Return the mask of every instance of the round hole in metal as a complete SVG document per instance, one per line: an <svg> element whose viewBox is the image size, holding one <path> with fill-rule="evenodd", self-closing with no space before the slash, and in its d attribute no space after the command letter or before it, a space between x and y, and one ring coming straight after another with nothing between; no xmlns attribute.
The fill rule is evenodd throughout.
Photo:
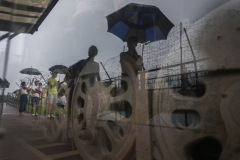
<svg viewBox="0 0 240 160"><path fill-rule="evenodd" d="M180 109L179 110L175 110L172 114L171 116L171 120L173 124L176 128L181 129L192 128L199 124L201 120L200 116L197 111L192 110L188 110Z"/></svg>
<svg viewBox="0 0 240 160"><path fill-rule="evenodd" d="M130 118L132 114L132 108L129 102L124 100L123 101L119 101L111 104L110 109L112 111L114 111L118 113L117 115L124 116L122 117Z"/></svg>
<svg viewBox="0 0 240 160"><path fill-rule="evenodd" d="M81 86L81 90L85 95L87 92L87 86L85 82L83 82Z"/></svg>
<svg viewBox="0 0 240 160"><path fill-rule="evenodd" d="M220 143L215 139L211 137L206 137L197 140L191 143L185 148L187 153L188 154L189 154L192 160L217 160L219 159L222 152L222 147Z"/></svg>
<svg viewBox="0 0 240 160"><path fill-rule="evenodd" d="M82 97L78 97L77 101L78 107L79 108L84 108L85 101L84 100Z"/></svg>
<svg viewBox="0 0 240 160"><path fill-rule="evenodd" d="M77 114L78 124L82 124L81 123L84 119L84 114L82 113L78 115Z"/></svg>

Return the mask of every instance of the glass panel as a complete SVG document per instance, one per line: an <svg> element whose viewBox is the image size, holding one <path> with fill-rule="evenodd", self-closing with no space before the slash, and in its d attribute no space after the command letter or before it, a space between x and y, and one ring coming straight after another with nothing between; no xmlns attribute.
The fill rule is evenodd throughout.
<svg viewBox="0 0 240 160"><path fill-rule="evenodd" d="M118 159L165 159L169 160L182 159L239 159L239 144L240 122L236 115L239 113L240 67L239 45L240 25L240 0L224 0L201 1L183 0L176 1L142 0L75 0L0 0L0 129L0 159L18 159L21 155L25 159L89 159L93 160Z"/></svg>

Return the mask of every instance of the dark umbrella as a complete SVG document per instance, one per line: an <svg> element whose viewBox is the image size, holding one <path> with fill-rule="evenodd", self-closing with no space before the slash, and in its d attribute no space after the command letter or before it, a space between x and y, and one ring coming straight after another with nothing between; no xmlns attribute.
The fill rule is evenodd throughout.
<svg viewBox="0 0 240 160"><path fill-rule="evenodd" d="M167 39L167 37L170 31L174 25L172 23L158 8L154 6L137 4L132 3L127 5L121 9L113 13L106 17L108 22L108 32L109 32L115 35L125 42L127 41L128 37L135 36L138 38L138 42L140 43L144 43L149 41L151 42L159 40L163 40Z"/></svg>
<svg viewBox="0 0 240 160"><path fill-rule="evenodd" d="M32 68L26 68L22 70L19 72L23 74L34 75L41 75L41 73L38 69Z"/></svg>
<svg viewBox="0 0 240 160"><path fill-rule="evenodd" d="M37 69L33 68L26 68L22 70L19 72L23 74L34 75L41 75L42 76L41 72ZM32 82L32 84L34 80L33 78ZM31 80L30 79L30 81L31 81Z"/></svg>
<svg viewBox="0 0 240 160"><path fill-rule="evenodd" d="M51 66L53 67L49 68L49 71L54 72L54 71L61 74L66 74L68 69L69 68L63 65L54 65L56 66Z"/></svg>

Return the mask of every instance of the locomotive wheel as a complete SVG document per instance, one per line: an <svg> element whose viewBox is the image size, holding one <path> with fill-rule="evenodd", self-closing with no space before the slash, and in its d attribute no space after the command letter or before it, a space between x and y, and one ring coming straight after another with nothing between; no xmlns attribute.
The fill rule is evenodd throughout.
<svg viewBox="0 0 240 160"><path fill-rule="evenodd" d="M135 130L133 129L133 125L135 114L135 103L134 99L135 91L133 86L133 80L129 77L122 78L128 85L133 87L128 87L127 91L119 96L113 97L109 101L109 109L111 104L113 104L122 100L126 101L128 105L127 107L131 107L131 112L130 116L123 119L119 121L108 121L98 120L97 116L99 104L98 93L97 94L98 88L96 82L91 87L88 79L83 79L79 77L75 87L72 100L71 115L71 131L73 138L81 156L86 160L91 159L124 159L132 149L135 139ZM89 96L93 104L90 116L89 112L90 108L88 101ZM103 89L110 91L113 87L109 86L108 89L104 88Z"/></svg>
<svg viewBox="0 0 240 160"><path fill-rule="evenodd" d="M40 129L44 137L47 142L51 143L55 141L59 138L60 138L62 131L67 129L67 125L63 125L67 123L64 123L64 120L65 122L67 118L54 118L48 119L45 117L38 117L38 122L37 122ZM60 87L58 94L63 88L65 91L66 87ZM67 93L66 96L68 95Z"/></svg>
<svg viewBox="0 0 240 160"><path fill-rule="evenodd" d="M239 150L240 146L239 133L239 89L240 85L239 62L239 45L240 40L237 28L239 27L239 15L225 15L224 19L218 22L212 23L213 25L209 27L206 35L202 37L201 41L197 38L202 47L199 52L202 52L206 54L211 58L209 62L211 75L202 79L206 89L204 95L200 97L189 97L178 94L173 94L169 97L169 92L160 91L160 96L155 97L155 113L157 113L154 119L154 125L155 137L160 155L159 159L176 160L200 160L205 159L212 160L216 159L223 160L234 160L240 159L240 154ZM220 43L220 39L224 37L224 43ZM226 13L230 11L229 9ZM177 121L181 123L176 123Z"/></svg>
<svg viewBox="0 0 240 160"><path fill-rule="evenodd" d="M239 132L239 128L235 112L239 110L236 106L239 100L237 96L239 92L239 83L240 77L228 74L207 78L204 80L207 90L203 97L195 98L174 94L169 98L167 93L160 92L160 96L164 103L158 103L158 104L154 111L159 114L154 117L154 135L160 155L160 159L177 160L183 160L190 159L194 160L203 159L217 159L224 160L231 159L232 154L239 153L237 149L240 146L237 140ZM185 116L188 116L187 126ZM178 123L174 122L178 121Z"/></svg>
<svg viewBox="0 0 240 160"><path fill-rule="evenodd" d="M40 118L39 116L38 124L42 133L44 137L47 142L51 143L57 140L60 136L62 132L62 128L61 121L63 120L55 118L47 119L46 117L42 117Z"/></svg>

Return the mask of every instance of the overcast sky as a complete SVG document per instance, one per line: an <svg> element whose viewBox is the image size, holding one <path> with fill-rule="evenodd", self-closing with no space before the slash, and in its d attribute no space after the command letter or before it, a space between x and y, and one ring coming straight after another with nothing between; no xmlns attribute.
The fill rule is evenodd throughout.
<svg viewBox="0 0 240 160"><path fill-rule="evenodd" d="M92 45L96 45L99 51L96 61L100 62L119 55L123 48L124 43L118 38L112 34L107 32L107 23L106 16L130 3L136 3L152 5L156 6L171 20L173 24L178 25L182 21L187 19L191 20L201 17L205 15L222 4L229 0L60 0L36 32L32 35L23 34L19 35L12 40L11 43L10 53L8 66L7 79L11 83L10 88L5 91L8 92L12 92L18 88L16 84L23 75L19 73L20 69L31 67L39 69L41 71L47 71L52 66L58 64L69 66L79 60L87 57L88 48ZM0 50L0 76L2 78L4 57L4 52ZM0 44L1 49L5 44L3 40Z"/></svg>

